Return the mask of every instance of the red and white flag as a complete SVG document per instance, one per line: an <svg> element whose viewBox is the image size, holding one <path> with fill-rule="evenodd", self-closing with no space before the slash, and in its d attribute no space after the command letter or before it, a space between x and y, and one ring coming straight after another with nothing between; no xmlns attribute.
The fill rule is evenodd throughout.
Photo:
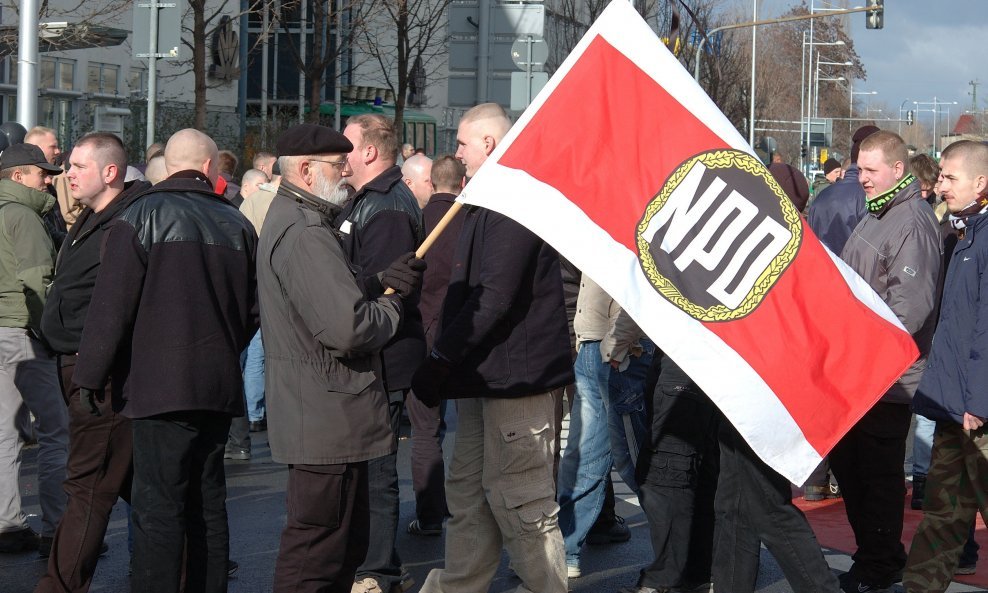
<svg viewBox="0 0 988 593"><path fill-rule="evenodd" d="M916 346L895 316L863 280L821 245L742 137L625 0L613 0L463 191L460 201L502 212L538 234L599 284L629 312L647 334L691 376L725 414L761 458L788 479L800 485L833 446L918 357Z"/></svg>

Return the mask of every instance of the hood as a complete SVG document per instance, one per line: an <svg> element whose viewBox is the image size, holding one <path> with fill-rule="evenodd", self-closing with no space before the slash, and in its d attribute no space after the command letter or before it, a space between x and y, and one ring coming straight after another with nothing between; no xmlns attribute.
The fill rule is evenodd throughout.
<svg viewBox="0 0 988 593"><path fill-rule="evenodd" d="M56 201L54 197L47 193L27 187L9 179L4 179L0 181L0 202L5 201L16 202L26 206L41 216L47 213L54 205Z"/></svg>

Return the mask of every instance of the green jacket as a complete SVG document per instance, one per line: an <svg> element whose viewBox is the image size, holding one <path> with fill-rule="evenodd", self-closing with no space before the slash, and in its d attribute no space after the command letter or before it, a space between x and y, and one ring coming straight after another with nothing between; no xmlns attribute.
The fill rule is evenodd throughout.
<svg viewBox="0 0 988 593"><path fill-rule="evenodd" d="M30 328L38 330L48 289L53 277L55 256L53 244L41 218L55 203L55 198L47 193L26 187L9 179L2 179L0 183L0 327Z"/></svg>

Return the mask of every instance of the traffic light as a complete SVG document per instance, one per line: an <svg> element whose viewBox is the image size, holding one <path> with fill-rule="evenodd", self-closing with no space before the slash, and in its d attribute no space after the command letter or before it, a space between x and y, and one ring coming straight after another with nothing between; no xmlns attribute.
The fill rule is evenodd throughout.
<svg viewBox="0 0 988 593"><path fill-rule="evenodd" d="M806 144L802 144L801 147L801 157L804 159L808 158L807 157L807 148Z"/></svg>
<svg viewBox="0 0 988 593"><path fill-rule="evenodd" d="M865 12L866 16L866 25L867 29L882 29L884 22L884 0L867 0L872 3L868 6L872 9Z"/></svg>
<svg viewBox="0 0 988 593"><path fill-rule="evenodd" d="M910 110L906 112L906 121L908 126L910 126L914 124L914 110Z"/></svg>

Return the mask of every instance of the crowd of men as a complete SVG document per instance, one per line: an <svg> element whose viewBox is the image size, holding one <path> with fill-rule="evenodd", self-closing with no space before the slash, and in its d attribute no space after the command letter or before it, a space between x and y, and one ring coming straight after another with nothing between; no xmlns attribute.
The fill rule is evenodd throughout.
<svg viewBox="0 0 988 593"><path fill-rule="evenodd" d="M456 154L431 159L400 144L392 121L374 113L350 118L343 131L302 123L282 132L273 153L259 152L238 180L239 159L200 131L186 128L148 149L142 171L130 166L122 141L111 133L86 133L63 156L53 130L38 127L12 139L0 157L0 553L39 552L49 563L36 592L88 592L112 511L119 497L132 509L132 588L136 591L225 591L231 572L224 461L251 459L251 433L266 431L274 461L288 465L287 514L276 561L273 590L400 593L414 586L396 547L399 516L397 449L401 417L410 419L415 519L404 528L415 537L446 536L444 563L429 573L420 591L455 593L487 592L505 549L523 592L561 593L582 574L583 545L627 542L631 533L615 513L611 469L640 497L655 558L625 592L754 591L761 545L767 546L796 592L884 592L901 580L909 592L944 591L954 575L975 570L974 514L985 509L988 492L986 343L988 312L979 302L988 277L988 145L964 140L947 147L940 160L912 157L898 135L866 125L855 133L848 163L826 162L827 183L814 192L789 164L772 162L769 169L807 217L814 234L873 288L916 341L921 356L839 443L804 487L807 500L842 495L857 547L850 570L837 579L804 516L793 503L791 485L757 456L691 377L648 338L608 294L522 225L492 210L455 204L456 196L503 140L512 123L501 107L485 103L465 112L458 125ZM22 445L37 439L42 532L28 526L17 485ZM926 513L908 553L901 541L907 482L903 464L913 413L918 416L912 504ZM458 417L451 462L443 464L444 420L450 401ZM562 417L571 417L565 451L559 451ZM438 226L445 229L423 254L421 244Z"/></svg>

